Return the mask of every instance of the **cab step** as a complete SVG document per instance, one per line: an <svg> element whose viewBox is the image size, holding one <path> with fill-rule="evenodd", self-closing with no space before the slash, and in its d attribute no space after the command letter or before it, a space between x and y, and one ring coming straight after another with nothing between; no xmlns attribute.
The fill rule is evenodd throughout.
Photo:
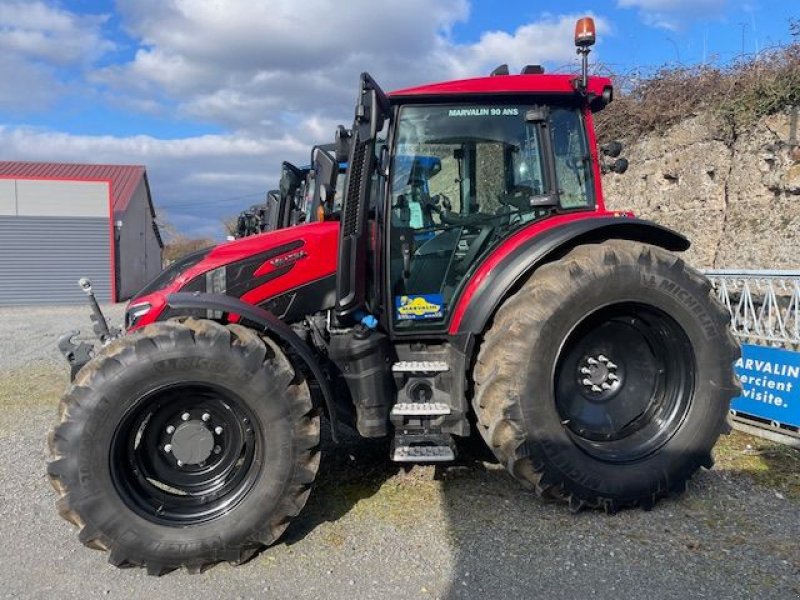
<svg viewBox="0 0 800 600"><path fill-rule="evenodd" d="M438 416L451 414L451 407L444 403L440 403L423 402L419 403L399 403L394 405L391 411L391 416Z"/></svg>
<svg viewBox="0 0 800 600"><path fill-rule="evenodd" d="M449 371L449 366L447 362L441 361L400 361L393 364L392 371L398 373L436 373Z"/></svg>
<svg viewBox="0 0 800 600"><path fill-rule="evenodd" d="M455 460L456 454L452 438L449 434L398 431L392 444L390 453L391 459L395 462L412 462L416 463L439 462L450 462Z"/></svg>
<svg viewBox="0 0 800 600"><path fill-rule="evenodd" d="M395 462L450 462L455 460L455 454L452 448L448 445L439 446L423 445L405 445L393 447L392 460Z"/></svg>

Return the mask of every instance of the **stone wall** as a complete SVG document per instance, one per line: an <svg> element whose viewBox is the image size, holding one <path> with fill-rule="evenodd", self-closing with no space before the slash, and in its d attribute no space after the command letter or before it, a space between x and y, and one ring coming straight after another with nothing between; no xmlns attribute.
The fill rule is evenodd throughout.
<svg viewBox="0 0 800 600"><path fill-rule="evenodd" d="M607 205L613 210L631 210L640 216L676 229L689 237L693 244L687 258L696 266L703 268L800 269L800 135L797 114L787 111L763 119L750 130L734 136L711 117L704 115L690 117L661 135L649 135L632 144L626 144L623 154L631 163L626 174L607 174L603 181Z"/></svg>

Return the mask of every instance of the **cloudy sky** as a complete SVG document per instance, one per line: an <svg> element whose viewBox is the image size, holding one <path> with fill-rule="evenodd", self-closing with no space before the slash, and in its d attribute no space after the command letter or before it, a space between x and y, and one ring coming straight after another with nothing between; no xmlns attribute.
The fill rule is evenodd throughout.
<svg viewBox="0 0 800 600"><path fill-rule="evenodd" d="M550 70L574 69L573 27L576 17L592 13L598 23L599 42L592 59L612 71L650 70L664 64L724 61L789 40L788 22L800 16L798 0L609 0L544 2L536 0L127 0L0 1L0 160L22 160L145 164L160 215L188 235L221 237L220 219L258 201L276 183L281 160L306 164L311 145L331 140L336 123L350 123L358 74L367 69L386 90L425 82L485 74L502 62L517 70L528 63L542 63Z"/></svg>

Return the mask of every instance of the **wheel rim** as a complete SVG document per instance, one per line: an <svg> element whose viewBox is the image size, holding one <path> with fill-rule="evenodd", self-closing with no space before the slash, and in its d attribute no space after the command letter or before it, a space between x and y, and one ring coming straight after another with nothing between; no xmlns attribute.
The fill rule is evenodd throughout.
<svg viewBox="0 0 800 600"><path fill-rule="evenodd" d="M622 303L605 307L585 317L568 337L560 352L555 371L555 404L563 425L574 442L589 455L608 462L628 462L638 460L658 450L679 430L690 407L694 388L695 361L690 342L685 332L674 319L656 308L634 303Z"/></svg>
<svg viewBox="0 0 800 600"><path fill-rule="evenodd" d="M189 383L163 387L142 397L119 425L112 439L111 456L111 472L114 485L124 502L143 517L160 524L184 526L208 521L228 511L246 495L256 481L263 452L261 434L257 421L238 396L210 384Z"/></svg>

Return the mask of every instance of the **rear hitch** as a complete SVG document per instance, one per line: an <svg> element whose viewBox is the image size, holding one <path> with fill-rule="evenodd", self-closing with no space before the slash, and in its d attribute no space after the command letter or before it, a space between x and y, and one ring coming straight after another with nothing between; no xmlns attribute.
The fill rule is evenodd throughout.
<svg viewBox="0 0 800 600"><path fill-rule="evenodd" d="M73 380L82 367L90 361L94 355L94 344L82 341L77 343L72 340L81 333L75 329L61 336L57 343L59 351L63 354L70 366L70 379ZM91 319L93 323L93 331L103 347L121 335L121 329L109 327L108 322L103 314L92 289L91 281L87 278L81 278L78 283L81 289L86 293L92 310Z"/></svg>

